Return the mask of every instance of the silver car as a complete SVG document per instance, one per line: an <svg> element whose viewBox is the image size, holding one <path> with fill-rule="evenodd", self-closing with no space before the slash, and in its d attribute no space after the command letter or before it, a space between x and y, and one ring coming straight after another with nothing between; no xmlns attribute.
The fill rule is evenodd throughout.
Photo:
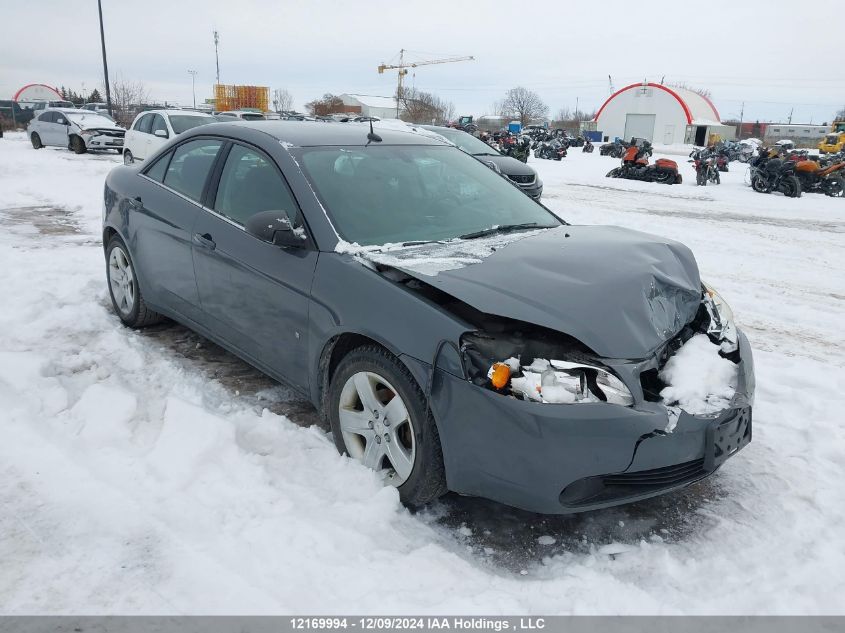
<svg viewBox="0 0 845 633"><path fill-rule="evenodd" d="M56 146L65 147L79 154L92 150L112 149L122 153L125 130L108 117L86 110L63 108L48 108L30 121L27 131L34 148L39 149L45 146Z"/></svg>

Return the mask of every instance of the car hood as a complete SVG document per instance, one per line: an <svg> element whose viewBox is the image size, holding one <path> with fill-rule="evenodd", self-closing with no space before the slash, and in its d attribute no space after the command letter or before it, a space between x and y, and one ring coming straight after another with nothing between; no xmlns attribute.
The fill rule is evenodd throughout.
<svg viewBox="0 0 845 633"><path fill-rule="evenodd" d="M536 175L536 171L531 167L524 163L510 156L496 155L475 155L476 158L487 163L493 163L506 175L512 176L527 175Z"/></svg>
<svg viewBox="0 0 845 633"><path fill-rule="evenodd" d="M672 338L696 315L701 299L701 285L697 265L690 249L677 242L648 234L611 226L565 226L558 229L544 230L491 249L488 255L482 257L476 250L477 262L441 271L431 275L403 266L401 256L395 259L394 266L485 313L518 320L549 328L573 336L601 356L609 358L645 358L666 341Z"/></svg>
<svg viewBox="0 0 845 633"><path fill-rule="evenodd" d="M85 121L84 119L79 121L72 120L72 123L82 130L104 130L125 132L125 129L117 124L105 123L100 119L93 121Z"/></svg>

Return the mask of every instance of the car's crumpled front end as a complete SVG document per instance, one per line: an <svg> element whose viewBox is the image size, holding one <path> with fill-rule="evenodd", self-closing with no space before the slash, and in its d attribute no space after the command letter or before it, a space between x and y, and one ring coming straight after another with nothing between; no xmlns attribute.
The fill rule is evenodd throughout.
<svg viewBox="0 0 845 633"><path fill-rule="evenodd" d="M682 245L639 233L603 227L564 227L506 245L479 264L442 272L430 278L405 268L415 292L419 292L475 327L461 338L462 371L437 371L432 391L432 405L440 431L450 490L484 497L545 514L577 512L643 499L688 485L710 474L751 439L751 411L754 389L753 359L747 338L737 329L727 304L714 290L701 283L692 254Z"/></svg>

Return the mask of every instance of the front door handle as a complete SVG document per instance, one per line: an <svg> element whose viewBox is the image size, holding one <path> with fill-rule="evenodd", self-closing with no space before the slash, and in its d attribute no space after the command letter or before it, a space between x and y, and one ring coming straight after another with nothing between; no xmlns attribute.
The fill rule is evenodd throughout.
<svg viewBox="0 0 845 633"><path fill-rule="evenodd" d="M200 245L210 250L214 250L216 248L216 244L213 239L211 235L207 233L203 234L196 233L193 237L195 242Z"/></svg>

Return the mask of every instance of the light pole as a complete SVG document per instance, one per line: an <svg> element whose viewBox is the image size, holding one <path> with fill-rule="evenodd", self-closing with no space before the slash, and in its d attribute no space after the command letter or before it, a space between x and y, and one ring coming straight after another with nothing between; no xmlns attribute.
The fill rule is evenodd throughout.
<svg viewBox="0 0 845 633"><path fill-rule="evenodd" d="M102 53L104 72L107 108L110 116L113 117L112 104L110 92L110 86L108 73L106 53L103 22L101 0L98 0L99 21L100 27Z"/></svg>
<svg viewBox="0 0 845 633"><path fill-rule="evenodd" d="M197 74L198 71L194 70L190 70L186 71L192 76L192 82L193 104L193 108L196 109L196 105L195 84L195 78Z"/></svg>

